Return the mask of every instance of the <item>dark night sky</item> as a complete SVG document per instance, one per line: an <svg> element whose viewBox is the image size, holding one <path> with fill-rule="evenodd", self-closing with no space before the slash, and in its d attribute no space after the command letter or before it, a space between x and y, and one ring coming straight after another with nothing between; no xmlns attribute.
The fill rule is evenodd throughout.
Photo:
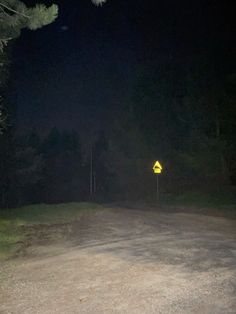
<svg viewBox="0 0 236 314"><path fill-rule="evenodd" d="M88 0L61 0L55 2L59 4L59 17L56 22L35 32L25 31L17 43L15 51L15 63L13 69L13 83L18 111L18 120L21 129L35 127L43 132L54 126L61 128L74 128L80 131L86 131L90 125L98 127L106 125L111 120L111 116L117 114L121 104L127 101L132 94L132 88L137 70L154 59L165 57L182 60L187 56L206 52L215 56L220 50L231 46L234 40L233 29L233 4L229 1L178 1L174 0L158 1L110 0L102 7L96 7Z"/></svg>

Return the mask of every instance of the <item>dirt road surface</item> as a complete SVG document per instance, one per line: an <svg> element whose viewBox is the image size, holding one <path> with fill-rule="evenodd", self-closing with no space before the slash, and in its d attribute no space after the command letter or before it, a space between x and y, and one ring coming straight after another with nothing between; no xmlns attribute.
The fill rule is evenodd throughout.
<svg viewBox="0 0 236 314"><path fill-rule="evenodd" d="M236 220L190 213L172 212L161 212L121 209L118 208L86 215L70 226L70 234L66 242L31 248L31 254L27 257L15 259L1 265L0 314L70 314L74 313L85 314L119 313L124 314L180 313L185 314L197 313L202 314L236 314Z"/></svg>

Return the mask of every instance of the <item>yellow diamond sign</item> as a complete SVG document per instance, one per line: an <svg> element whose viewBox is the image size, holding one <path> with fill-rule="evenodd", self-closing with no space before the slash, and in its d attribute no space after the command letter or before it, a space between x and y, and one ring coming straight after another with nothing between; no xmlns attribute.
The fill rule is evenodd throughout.
<svg viewBox="0 0 236 314"><path fill-rule="evenodd" d="M156 161L153 167L153 169L154 173L159 174L162 172L162 167L159 161Z"/></svg>

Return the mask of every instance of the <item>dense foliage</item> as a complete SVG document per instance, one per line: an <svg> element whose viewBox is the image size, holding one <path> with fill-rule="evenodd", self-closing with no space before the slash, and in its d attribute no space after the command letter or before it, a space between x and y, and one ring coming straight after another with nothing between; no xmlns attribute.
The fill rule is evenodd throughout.
<svg viewBox="0 0 236 314"><path fill-rule="evenodd" d="M236 135L235 76L230 67L219 75L213 61L201 57L189 59L184 66L167 58L160 63L156 62L138 70L131 98L120 105L116 115L110 116L110 123L92 142L82 138L75 132L62 132L54 128L43 138L34 131L19 137L10 129L0 137L0 145L1 207L40 202L61 202L85 200L90 198L91 178L96 180L96 193L92 196L98 199L152 199L155 194L155 176L152 172L153 162L157 159L162 162L164 170L160 177L161 193L182 193L186 191L205 191L217 193L232 189L236 184ZM93 154L93 167L91 175L91 147Z"/></svg>
<svg viewBox="0 0 236 314"><path fill-rule="evenodd" d="M90 159L89 156L82 156L80 140L78 134L74 131L67 131L61 132L54 127L45 138L40 138L36 131L32 130L29 134L25 134L19 137L13 136L9 132L4 134L0 138L0 146L5 148L0 151L0 172L2 180L0 182L0 207L16 206L24 204L44 202L50 203L54 203L70 201L81 201L89 198ZM99 157L104 146L102 138L97 141L98 146L93 148L96 155L96 162L94 159L94 167L99 184L97 192L101 195L106 188L102 175L107 175Z"/></svg>

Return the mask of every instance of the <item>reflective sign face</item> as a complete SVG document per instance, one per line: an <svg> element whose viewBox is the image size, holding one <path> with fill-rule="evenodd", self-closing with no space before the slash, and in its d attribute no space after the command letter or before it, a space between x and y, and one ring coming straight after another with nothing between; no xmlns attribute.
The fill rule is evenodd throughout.
<svg viewBox="0 0 236 314"><path fill-rule="evenodd" d="M156 161L153 167L153 169L154 173L159 174L162 172L162 167L160 163L158 162L160 161Z"/></svg>

